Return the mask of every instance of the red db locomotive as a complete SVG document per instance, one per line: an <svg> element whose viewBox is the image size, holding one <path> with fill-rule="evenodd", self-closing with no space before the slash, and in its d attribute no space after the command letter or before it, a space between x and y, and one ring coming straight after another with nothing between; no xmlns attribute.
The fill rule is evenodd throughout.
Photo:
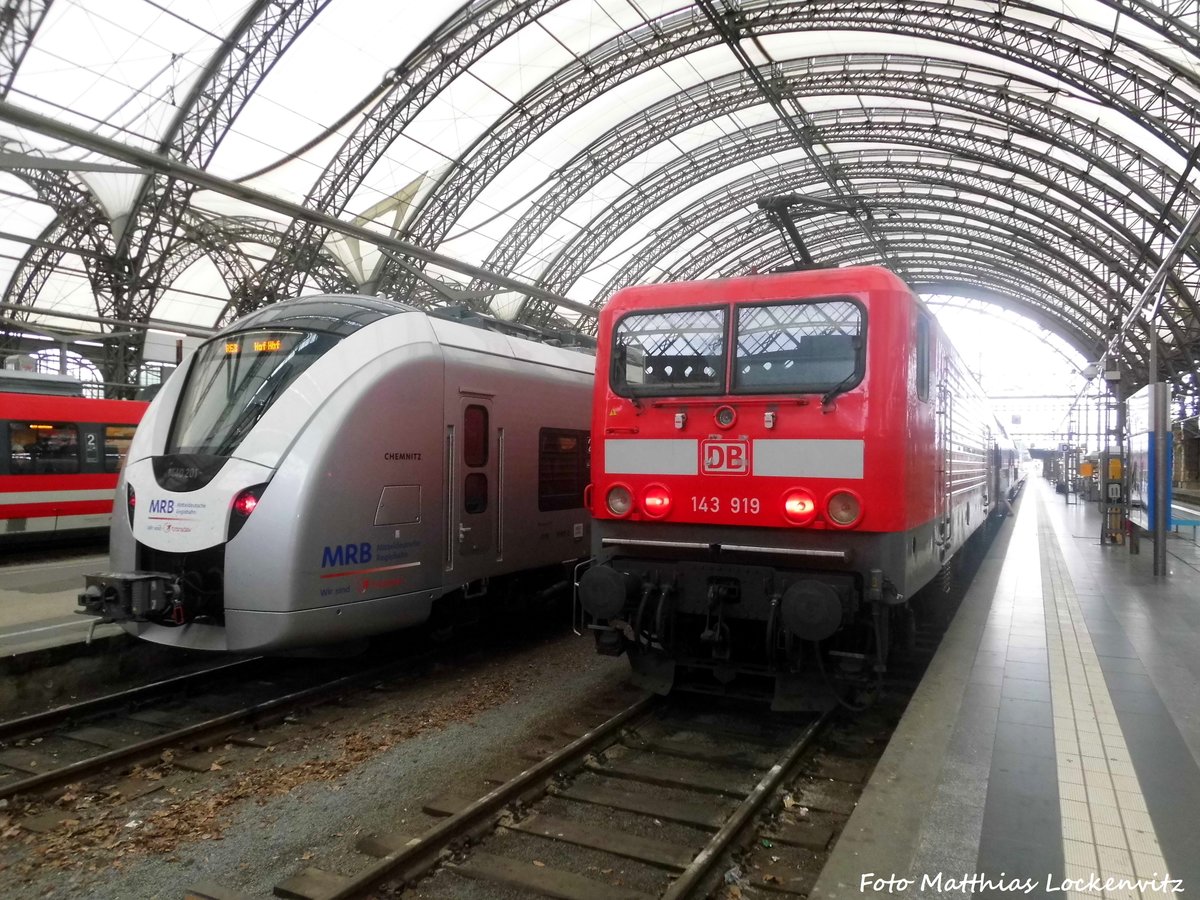
<svg viewBox="0 0 1200 900"><path fill-rule="evenodd" d="M591 510L594 563L579 580L578 597L601 654L628 653L638 682L664 693L683 675L702 686L769 680L778 709L828 704L837 681L864 682L884 672L892 632L911 625L908 597L931 580L984 521L1017 477L1013 455L998 452L999 431L979 389L928 311L898 277L881 267L858 267L627 288L602 310L593 401Z"/></svg>

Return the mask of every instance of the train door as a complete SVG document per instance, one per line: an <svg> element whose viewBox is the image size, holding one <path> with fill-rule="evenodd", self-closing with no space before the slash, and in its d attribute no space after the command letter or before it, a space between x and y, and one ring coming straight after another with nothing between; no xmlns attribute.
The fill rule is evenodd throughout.
<svg viewBox="0 0 1200 900"><path fill-rule="evenodd" d="M477 395L462 395L460 399L457 421L449 431L450 465L450 497L448 570L464 583L486 577L497 554L498 474L498 450L491 397Z"/></svg>

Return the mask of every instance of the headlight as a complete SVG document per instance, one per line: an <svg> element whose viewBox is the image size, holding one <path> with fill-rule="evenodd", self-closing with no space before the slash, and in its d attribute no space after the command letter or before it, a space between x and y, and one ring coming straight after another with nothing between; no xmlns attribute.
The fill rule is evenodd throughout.
<svg viewBox="0 0 1200 900"><path fill-rule="evenodd" d="M833 524L842 527L849 527L855 524L860 519L862 511L860 500L853 494L846 491L836 491L829 496L826 502L826 512L829 519Z"/></svg>
<svg viewBox="0 0 1200 900"><path fill-rule="evenodd" d="M615 516L622 517L629 514L633 506L633 498L629 489L622 485L617 485L610 488L606 496L606 504L610 513Z"/></svg>

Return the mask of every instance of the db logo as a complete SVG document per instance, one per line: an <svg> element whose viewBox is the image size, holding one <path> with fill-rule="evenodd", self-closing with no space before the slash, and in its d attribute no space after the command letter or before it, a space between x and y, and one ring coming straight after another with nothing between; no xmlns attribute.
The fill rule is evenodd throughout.
<svg viewBox="0 0 1200 900"><path fill-rule="evenodd" d="M722 440L714 439L702 441L700 445L702 474L731 475L749 475L749 443L743 440Z"/></svg>

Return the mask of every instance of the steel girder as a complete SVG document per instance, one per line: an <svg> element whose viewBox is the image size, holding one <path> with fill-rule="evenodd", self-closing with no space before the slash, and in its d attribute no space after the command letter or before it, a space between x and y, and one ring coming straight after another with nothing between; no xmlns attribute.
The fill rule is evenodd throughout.
<svg viewBox="0 0 1200 900"><path fill-rule="evenodd" d="M1055 227L1052 223L1065 221L1064 228L1076 222L1099 229L1111 246L1108 257L1127 255L1129 247L1152 253L1131 230L1107 221L1108 206L1119 200L1109 185L1092 177L1092 172L1060 164L1046 154L1031 154L1007 142L971 132L971 120L959 120L960 130L954 130L948 117L942 115L938 130L931 129L920 112L894 111L880 114L836 111L820 117L824 131L834 143L877 143L892 148L889 152L902 156L895 146L912 146L945 163L945 184L959 186L963 171L983 170L993 158L1002 158L1006 169L1028 178L1027 193L1033 194L1032 202L1046 209L1046 222L1037 227ZM690 188L735 165L787 149L789 135L774 123L765 123L730 140L720 140L698 149L631 187L558 252L538 283L565 293L608 244L625 231L629 223L640 220L673 195ZM1131 269L1112 271L1113 278L1124 276L1114 287L1114 307L1122 286L1135 276ZM1084 205L1078 208L1063 200L1078 198ZM1039 197L1038 185L1052 196Z"/></svg>
<svg viewBox="0 0 1200 900"><path fill-rule="evenodd" d="M1092 267L1110 274L1104 292L1109 310L1122 310L1121 288L1137 275L1121 260L1129 258L1128 247L1139 245L1135 235L1106 219L1104 205L1077 208L1063 201L1060 189L1067 182L1066 197L1078 196L1068 182L1087 175L1050 164L1041 155L1030 158L1019 148L963 131L968 150L949 142L949 150L934 144L923 126L882 132L877 136L881 143L892 145L910 144L923 149L904 155L899 150L863 151L856 156L861 161L876 153L884 172L863 171L863 178L895 177L895 184L905 184L898 168L920 158L925 161L920 177L933 191L943 182L959 195L971 189L977 199L991 197L993 205L1029 209L1034 229L1041 229L1070 256L1088 260ZM787 138L772 122L743 134L741 142L719 141L690 155L678 168L667 167L632 188L581 231L578 241L563 249L558 258L569 271L557 282L548 275L542 281L564 292L626 227L672 196L735 164L778 149L778 142ZM880 117L869 114L869 121L852 122L852 116L833 111L827 131L834 141L853 143L868 139L881 125ZM1005 154L1008 171L1023 172L1029 183L1025 188L983 173L985 164L996 155ZM625 282L610 281L592 302L601 302L607 293ZM646 273L624 271L619 277L640 278ZM1093 192L1109 190L1103 183L1086 189ZM696 209L692 218L704 220L704 209ZM812 173L804 172L805 182L814 183ZM900 122L907 113L897 112ZM944 168L932 167L935 160Z"/></svg>
<svg viewBox="0 0 1200 900"><path fill-rule="evenodd" d="M798 160L795 166L745 178L736 183L723 186L718 196L703 198L681 212L654 232L643 245L610 280L602 295L607 296L617 286L645 280L650 267L693 239L697 231L697 222L718 220L726 216L736 216L751 208L755 198L776 193L816 177ZM1081 327L1101 332L1104 323L1087 311L1091 304L1074 290L1074 285L1059 282L1056 294L1064 318L1068 317L1067 309L1076 310ZM834 263L841 262L844 256L835 245L825 248L830 228L813 229L818 236L809 250L815 257ZM1052 289L1044 283L1046 271L1026 265L1026 281L1034 296ZM904 180L896 165L887 162L885 153L877 171L890 180ZM843 159L843 163L860 184L864 182L863 173Z"/></svg>
<svg viewBox="0 0 1200 900"><path fill-rule="evenodd" d="M989 11L950 7L942 3L879 4L838 2L830 3L754 3L741 7L739 25L757 35L845 27L942 39L1005 56L1021 65L1073 86L1122 111L1184 155L1190 149L1199 127L1190 95L1179 83L1195 77L1157 60L1153 67L1135 63L1155 56L1144 49L1125 44L1118 36L1112 43L1121 49L1099 49L1030 22L996 16ZM690 9L661 18L645 28L625 34L548 80L466 152L425 200L408 232L409 240L435 247L470 201L517 153L556 122L612 86L666 60L711 45L714 36Z"/></svg>
<svg viewBox="0 0 1200 900"><path fill-rule="evenodd" d="M1071 328L1068 339L1084 353L1093 354L1098 351L1097 341L1084 337L1103 325L1088 309L1078 293L1074 294L1063 287L1072 274L1080 276L1082 296L1086 297L1087 276L1061 256L1039 252L1035 259L1028 243L1021 240L1019 233L1003 227L989 227L973 221L951 222L935 209L928 217L915 217L899 224L880 218L884 229L892 239L900 240L908 259L920 262L958 257L990 261L1012 289L1020 289L1029 300L1027 306L1057 315L1059 321ZM812 242L811 251L832 254L819 259L843 265L851 261L870 262L869 246L856 238L846 223L824 222L819 239ZM728 271L745 271L744 265L750 259L766 270L790 262L787 249L777 235L768 235L752 256L746 254L726 260L722 268ZM1034 279L1040 275L1055 276L1039 284ZM911 232L920 229L915 239Z"/></svg>
<svg viewBox="0 0 1200 900"><path fill-rule="evenodd" d="M250 96L282 55L331 0L255 0L200 77L159 146L159 152L195 168L205 168ZM131 214L134 225L123 235L120 251L131 255L131 265L138 278L137 289L122 298L114 297L121 318L133 319L149 316L168 281L163 267L170 263L173 245L182 238L181 225L195 187L163 175L148 176Z"/></svg>
<svg viewBox="0 0 1200 900"><path fill-rule="evenodd" d="M31 245L17 267L4 297L6 302L25 307L29 312L13 314L18 320L36 312L36 301L47 281L67 255L76 251L85 269L89 284L97 296L109 285L124 278L125 274L114 264L116 241L111 229L109 217L84 183L66 171L31 166L5 170L30 186L41 202L55 211L56 217L42 232L37 243ZM98 361L106 381L126 383L128 372L124 365L127 353L124 347L106 343L106 358ZM30 149L5 140L2 148L15 152L28 153ZM5 347L12 343L6 331Z"/></svg>
<svg viewBox="0 0 1200 900"><path fill-rule="evenodd" d="M957 196L936 196L944 177L938 167L913 162L905 166L889 160L881 151L863 152L863 166L855 172L865 182L872 181L871 202L885 212L910 207L937 210L949 218L985 221L1012 220L1013 240L1024 244L1034 240L1037 246L1036 260L1046 253L1071 262L1072 266L1090 271L1092 264L1127 266L1110 252L1092 245L1090 251L1095 257L1080 264L1080 255L1074 252L1076 240L1069 232L1056 235L1048 231L1035 238L1028 237L1030 231L1021 227L1032 216L1043 219L1047 214L1028 210L1028 203L1043 204L1044 198L1028 193L1024 210L1020 197L1012 196L1008 182L979 180L967 185L967 175L963 175ZM641 251L643 261L668 259L673 252L682 259L680 266L669 268L667 277L696 277L695 273L715 267L720 259L733 258L733 271L744 270L751 265L767 265L753 245L742 245L740 252L728 250L739 246L733 236L710 231L696 251L687 245L687 236L678 242L668 233L660 237L670 246L654 245L655 235ZM1172 306L1164 320L1173 337L1163 360L1173 357L1172 365L1180 370L1193 366L1200 357L1200 331L1188 311ZM1096 221L1085 221L1077 233L1082 241L1100 232ZM1133 338L1131 360L1146 361L1145 346ZM649 277L649 267L639 274L621 273L609 282L610 289L627 276L639 280ZM1103 335L1112 318L1092 318L1097 335ZM1067 278L1069 286L1088 279L1078 274ZM812 173L797 173L795 180L805 177L819 186ZM714 254L712 244L724 249L724 253ZM822 223L818 230L827 235L829 228ZM698 258L694 266L689 259L692 253ZM892 224L904 228L903 218ZM1095 308L1090 300L1083 305ZM684 215L697 215L691 209Z"/></svg>
<svg viewBox="0 0 1200 900"><path fill-rule="evenodd" d="M16 74L27 51L46 16L52 0L7 0L0 12L0 99L7 97Z"/></svg>
<svg viewBox="0 0 1200 900"><path fill-rule="evenodd" d="M187 226L184 242L177 245L182 253L194 246L211 259L221 273L230 298L216 319L216 327L223 327L252 310L238 307L234 299L239 289L255 278L256 264L242 247L247 244L261 246L265 252L274 253L282 244L286 226L272 220L250 217L196 217ZM310 276L322 293L353 293L358 287L351 275L334 257L323 250L314 257L310 267ZM164 281L169 285L171 278Z"/></svg>
<svg viewBox="0 0 1200 900"><path fill-rule="evenodd" d="M1197 74L1151 46L1156 39L1193 49L1200 38L1200 17L1195 0L1158 3L1110 0L1105 5L1142 27L1143 45L1079 19L1050 16L1036 3L958 4L915 2L742 0L731 23L744 34L759 36L836 29L925 37L1004 57L1032 75L1031 80L942 61L886 57L873 82L859 58L801 65L783 62L765 71L793 93L866 93L888 78L906 83L891 95L923 99L938 111L923 121L914 112L889 120L884 140L913 145L926 130L963 129L938 144L958 156L997 146L1003 151L989 162L972 155L944 171L956 180L972 165L1036 174L1038 180L1066 172L1074 178L1049 206L1038 207L1030 191L1010 191L1013 215L1047 215L1079 205L1071 222L1088 228L1078 249L1063 243L1074 224L1049 227L1039 243L1074 260L1096 261L1106 287L1104 314L1127 307L1120 283L1138 286L1153 267L1199 199L1190 187L1167 209L1175 179L1170 165L1159 165L1128 143L1021 91L1031 85L1059 87L1122 113L1183 158L1196 143L1200 120L1194 112L1200 87ZM549 78L464 152L415 210L404 236L434 250L475 198L531 142L601 93L647 69L720 41L710 21L694 9L683 9L629 30ZM327 167L306 202L334 214L344 211L366 175L407 124L474 61L564 0L483 0L464 7L391 75L389 90ZM186 102L162 149L194 165L204 165L254 86L322 5L318 0L255 2ZM193 252L186 244L199 225L186 214L192 191L163 179L150 180L120 249L96 269L102 308L129 318L149 315L154 303ZM638 144L674 133L653 113L637 122L629 141L595 142L592 159L575 162L492 256L515 269L547 227ZM269 266L254 273L234 256L217 264L225 280L240 279L232 309L243 310L301 285L320 256L324 235L317 229L292 224ZM29 0L7 0L0 22L0 91L12 78L3 65L15 66L46 6ZM1200 259L1186 257L1172 286L1171 324L1186 343L1197 324L1194 291L1200 284ZM110 227L69 207L54 232L63 242L100 246ZM870 126L846 114L831 119L846 141L863 142ZM416 284L410 269L385 263L380 283L383 288ZM1008 128L1015 144L1034 138L1040 146L1021 151L990 130ZM36 286L39 266L23 267L18 283ZM725 96L730 109L754 105L754 97L735 102L732 85ZM1082 160L1074 168L1054 160L1065 150ZM529 318L554 316L554 310L529 309ZM819 130L813 137L825 144L838 137ZM871 198L880 196L877 184L862 184ZM1166 225L1159 235L1153 229L1159 215ZM715 93L696 88L696 101ZM969 117L979 120L976 133L970 134ZM986 180L984 168L968 174ZM874 125L888 117L876 110ZM335 264L326 276L341 277Z"/></svg>
<svg viewBox="0 0 1200 900"><path fill-rule="evenodd" d="M197 168L205 166L253 90L281 55L329 0L256 0L194 85L158 150ZM172 276L181 273L180 262L194 257L192 248L175 248L186 230L186 213L194 188L164 177L148 176L130 214L130 223L114 244L105 248L109 257L96 265L104 277L93 281L99 315L134 321L147 321ZM105 367L105 379L132 383L135 370L140 364L141 336L113 345L113 357ZM43 270L57 261L52 250L28 254L8 285L7 298L38 282ZM63 222L55 237L62 243L79 245L91 238L100 221L79 215L74 210L55 207ZM103 231L113 234L111 223L105 221Z"/></svg>
<svg viewBox="0 0 1200 900"><path fill-rule="evenodd" d="M958 133L1007 130L1007 140L993 140L992 145L1011 153L1013 139L1038 142L1082 158L1097 173L1093 179L1108 178L1117 185L1104 213L1130 225L1134 251L1156 256L1146 244L1157 215L1166 214L1178 228L1183 223L1165 205L1173 185L1170 173L1143 157L1138 148L1092 124L1072 119L1040 100L985 83L1001 74L946 64L944 72L929 71L928 62L917 58L854 58L821 58L789 68L798 95L849 94L897 97L917 103L946 105L951 112L877 109L857 113L873 125L901 116L910 121L918 142L928 142L928 135L943 127L955 128ZM710 117L727 114L755 103L757 95L744 78L736 75L668 99L642 115L623 122L565 166L561 180L534 203L489 257L489 267L513 268L546 228L594 183L646 149ZM877 135L867 133L859 138L874 143L895 139L890 126ZM553 270L569 254L561 251L546 269ZM815 119L822 132L832 113ZM1139 197L1141 208L1130 208L1129 197ZM1094 202L1099 191L1094 189L1084 202ZM919 134L919 121L927 122L927 133ZM555 280L543 274L544 283ZM1041 167L1055 165L1048 159Z"/></svg>
<svg viewBox="0 0 1200 900"><path fill-rule="evenodd" d="M389 73L388 88L331 160L305 198L304 205L340 216L368 173L409 123L458 77L499 44L567 0L488 0L463 6L451 20ZM245 287L238 305L252 307L257 303L300 292L306 279L308 263L327 237L323 230L307 223L293 221L275 258L260 274L259 282Z"/></svg>

